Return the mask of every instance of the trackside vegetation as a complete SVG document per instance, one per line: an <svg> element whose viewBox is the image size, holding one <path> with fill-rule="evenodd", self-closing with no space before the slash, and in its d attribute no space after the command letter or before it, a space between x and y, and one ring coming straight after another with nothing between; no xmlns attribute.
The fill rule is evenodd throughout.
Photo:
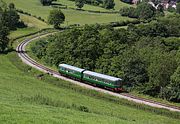
<svg viewBox="0 0 180 124"><path fill-rule="evenodd" d="M64 63L87 69L114 76L124 78L124 88L130 91L133 90L137 90L142 93L157 97L163 98L175 102L179 102L180 98L179 83L179 53L180 41L179 37L180 35L179 28L180 24L179 20L179 15L172 15L174 16L160 18L156 21L153 21L148 24L141 24L136 26L131 24L125 29L120 29L116 30L109 26L93 25L88 26L88 25L81 29L72 29L48 38L44 40L38 42L31 48L33 53L40 59L44 61L50 65L54 65L58 66L59 63Z"/></svg>

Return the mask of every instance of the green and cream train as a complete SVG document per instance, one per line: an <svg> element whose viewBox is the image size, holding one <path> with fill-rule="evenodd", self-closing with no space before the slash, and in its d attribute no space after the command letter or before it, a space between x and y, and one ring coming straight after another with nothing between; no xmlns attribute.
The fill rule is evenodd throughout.
<svg viewBox="0 0 180 124"><path fill-rule="evenodd" d="M109 90L116 92L118 92L122 91L122 79L106 75L90 71L73 66L65 64L60 64L59 67L59 72L60 74L65 76L68 77L72 78L76 80L96 86L102 87Z"/></svg>

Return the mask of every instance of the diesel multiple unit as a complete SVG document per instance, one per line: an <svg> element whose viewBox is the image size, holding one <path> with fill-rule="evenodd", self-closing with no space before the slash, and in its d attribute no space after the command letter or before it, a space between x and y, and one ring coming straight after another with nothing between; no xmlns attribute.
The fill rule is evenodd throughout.
<svg viewBox="0 0 180 124"><path fill-rule="evenodd" d="M80 80L82 82L88 83L95 86L99 86L113 91L117 92L122 90L122 79L111 76L106 75L90 71L73 66L65 64L60 64L59 67L59 71L62 75L72 78L76 80Z"/></svg>

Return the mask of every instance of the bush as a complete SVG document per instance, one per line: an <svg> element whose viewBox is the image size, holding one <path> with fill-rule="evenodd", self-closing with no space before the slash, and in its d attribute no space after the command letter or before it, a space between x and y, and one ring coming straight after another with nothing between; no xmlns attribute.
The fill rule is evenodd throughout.
<svg viewBox="0 0 180 124"><path fill-rule="evenodd" d="M51 5L53 0L40 0L40 1L43 6L47 6Z"/></svg>
<svg viewBox="0 0 180 124"><path fill-rule="evenodd" d="M59 27L60 29L60 24L62 24L65 20L65 16L61 10L59 9L55 9L51 11L50 12L48 19L49 24L54 25L54 28L58 29Z"/></svg>
<svg viewBox="0 0 180 124"><path fill-rule="evenodd" d="M22 21L19 21L19 23L17 25L18 28L24 28L28 26Z"/></svg>
<svg viewBox="0 0 180 124"><path fill-rule="evenodd" d="M89 111L88 107L82 106L81 107L80 105L79 110L85 112L89 112Z"/></svg>
<svg viewBox="0 0 180 124"><path fill-rule="evenodd" d="M136 20L129 21L129 20L118 22L110 22L110 26L114 27L123 26L127 26L129 24L139 24L141 22L139 20L135 19Z"/></svg>
<svg viewBox="0 0 180 124"><path fill-rule="evenodd" d="M136 13L136 9L132 7L122 7L124 8L120 9L120 14L123 16L127 16L131 18L138 18L137 14Z"/></svg>

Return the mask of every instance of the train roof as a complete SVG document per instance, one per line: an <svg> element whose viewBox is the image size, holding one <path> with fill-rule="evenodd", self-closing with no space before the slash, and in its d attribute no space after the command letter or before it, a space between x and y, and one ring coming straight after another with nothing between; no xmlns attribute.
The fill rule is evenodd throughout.
<svg viewBox="0 0 180 124"><path fill-rule="evenodd" d="M71 70L79 72L82 72L86 69L83 69L73 66L66 64L59 64L59 67L63 67Z"/></svg>
<svg viewBox="0 0 180 124"><path fill-rule="evenodd" d="M100 78L111 81L115 81L113 82L118 81L123 79L119 78L107 75L94 72L90 71L84 71L83 73L88 75Z"/></svg>

